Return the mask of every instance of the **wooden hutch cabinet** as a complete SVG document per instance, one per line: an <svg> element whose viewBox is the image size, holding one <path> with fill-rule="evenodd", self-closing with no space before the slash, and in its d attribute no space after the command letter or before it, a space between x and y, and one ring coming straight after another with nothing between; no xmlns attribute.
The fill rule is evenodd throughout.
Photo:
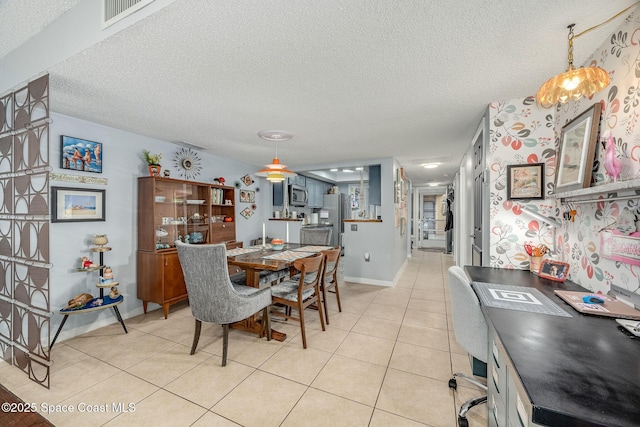
<svg viewBox="0 0 640 427"><path fill-rule="evenodd" d="M186 287L175 244L176 239L191 244L218 243L227 243L228 247L240 246L236 243L235 218L235 189L232 187L154 176L138 178L138 206L137 297L143 301L143 309L146 314L149 301L163 306L164 317L167 318L170 305L187 298Z"/></svg>

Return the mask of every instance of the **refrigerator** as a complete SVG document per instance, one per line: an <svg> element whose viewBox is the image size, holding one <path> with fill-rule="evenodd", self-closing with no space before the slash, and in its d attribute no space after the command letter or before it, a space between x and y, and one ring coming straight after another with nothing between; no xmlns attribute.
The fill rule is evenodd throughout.
<svg viewBox="0 0 640 427"><path fill-rule="evenodd" d="M349 209L348 198L346 194L339 193L335 194L323 194L323 207L320 213L321 217L320 221L333 224L332 242L332 246L338 246L342 247L342 237L344 230L343 220Z"/></svg>

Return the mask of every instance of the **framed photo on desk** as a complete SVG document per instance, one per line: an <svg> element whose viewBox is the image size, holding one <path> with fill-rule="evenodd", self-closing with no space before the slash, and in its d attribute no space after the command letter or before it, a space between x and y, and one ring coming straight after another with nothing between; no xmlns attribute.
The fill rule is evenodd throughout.
<svg viewBox="0 0 640 427"><path fill-rule="evenodd" d="M555 281L563 282L566 280L569 270L569 264L567 263L549 259L543 261L537 276L544 278Z"/></svg>

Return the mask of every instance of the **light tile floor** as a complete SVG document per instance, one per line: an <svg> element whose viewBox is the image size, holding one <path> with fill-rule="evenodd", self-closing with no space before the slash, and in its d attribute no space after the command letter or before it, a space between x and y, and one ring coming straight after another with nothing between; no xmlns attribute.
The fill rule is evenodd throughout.
<svg viewBox="0 0 640 427"><path fill-rule="evenodd" d="M307 320L308 349L302 350L299 323L273 319L273 328L288 333L286 342L268 341L240 331L230 331L228 366L221 368L222 327L204 324L197 353L189 356L194 323L187 303L172 306L168 320L164 320L161 309L125 321L130 333L124 334L118 323L57 344L52 352L51 388L47 390L29 381L19 369L0 361L0 382L26 402L60 406L44 416L57 426L372 426L456 426L458 408L462 401L481 394L477 388L460 381L456 393L447 387L452 371L470 373L469 361L465 351L456 342L453 334L447 280L447 268L453 264L452 256L438 253L414 251L396 287L388 288L340 282L343 312L338 312L334 295L329 296L330 323L323 333L316 313L308 309ZM471 426L486 426L486 405L473 408L468 417ZM64 407L73 408L74 412L62 412Z"/></svg>

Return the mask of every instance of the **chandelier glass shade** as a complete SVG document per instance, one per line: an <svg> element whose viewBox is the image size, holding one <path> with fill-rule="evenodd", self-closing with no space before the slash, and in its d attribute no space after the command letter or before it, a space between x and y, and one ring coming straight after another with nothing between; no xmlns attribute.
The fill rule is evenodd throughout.
<svg viewBox="0 0 640 427"><path fill-rule="evenodd" d="M610 82L610 76L606 71L599 67L575 68L573 64L573 29L574 23L569 26L569 56L568 54L569 65L567 71L551 78L544 83L537 92L536 98L539 104L545 108L549 108L558 103L564 103L577 100L583 97L588 97L602 90L608 86Z"/></svg>

